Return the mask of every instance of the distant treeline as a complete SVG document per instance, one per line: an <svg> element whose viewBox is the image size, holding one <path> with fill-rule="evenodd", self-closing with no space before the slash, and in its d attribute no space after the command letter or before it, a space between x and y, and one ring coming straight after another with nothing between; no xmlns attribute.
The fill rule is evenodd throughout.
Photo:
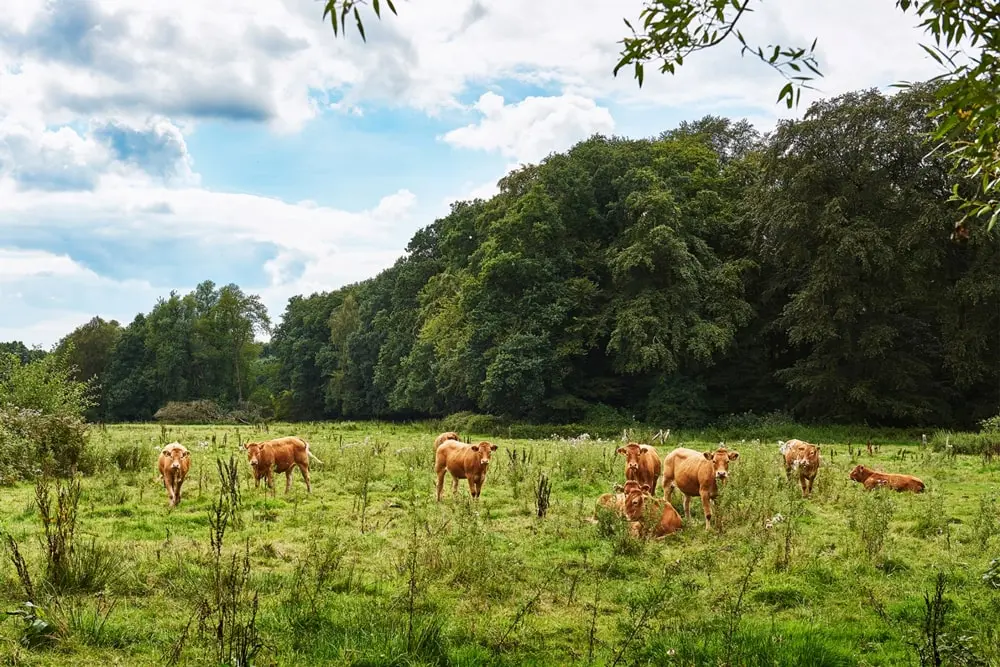
<svg viewBox="0 0 1000 667"><path fill-rule="evenodd" d="M95 319L60 342L82 379L95 377L100 397L90 417L110 421L148 419L167 402L202 399L290 420L438 417L466 410L520 420L605 423L633 419L681 428L702 425L736 413L785 413L801 421L967 427L1000 411L1000 234L978 227L967 237L951 238L956 208L947 201L954 183L945 159L924 142L932 88L928 86L890 96L866 90L815 103L802 121L785 121L763 138L748 124L710 116L647 140L595 137L503 178L497 197L455 203L449 215L418 231L395 266L368 280L326 293L292 297L268 345L253 342L270 324L258 297L204 283L187 296L172 295L125 327Z"/></svg>

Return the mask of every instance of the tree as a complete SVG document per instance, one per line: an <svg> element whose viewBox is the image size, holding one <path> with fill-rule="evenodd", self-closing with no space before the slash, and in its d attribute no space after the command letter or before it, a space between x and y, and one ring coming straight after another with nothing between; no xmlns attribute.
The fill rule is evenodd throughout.
<svg viewBox="0 0 1000 667"><path fill-rule="evenodd" d="M955 173L974 179L970 185L952 190L950 201L958 202L964 214L955 224L955 236L968 238L967 224L973 219L988 218L986 229L991 230L1000 215L1000 104L1000 8L1000 0L895 0L901 12L914 12L935 43L921 46L946 70L938 78L943 84L937 91L937 104L927 112L940 122L928 131L942 151L946 151ZM741 19L752 11L751 0L647 0L635 28L629 20L624 21L632 35L621 40L622 48L613 75L630 66L639 85L643 85L646 64L658 61L660 73L673 73L694 54L735 39L741 46L741 56L748 52L783 76L786 82L778 94L778 102L785 101L789 109L799 104L802 89L822 73L815 55L816 40L808 47L771 44L764 46L749 41L737 27ZM364 0L325 0L323 18L330 18L335 35L346 32L346 21L352 18L362 38L366 38L359 8L369 4ZM977 51L965 62L957 56L962 45ZM370 2L376 17L381 18L380 0ZM393 14L397 12L391 0L384 0Z"/></svg>
<svg viewBox="0 0 1000 667"><path fill-rule="evenodd" d="M94 378L100 379L109 362L112 349L123 329L116 320L106 321L96 316L86 323L82 325L60 340L56 347L56 353L66 354L68 363L74 370L74 380L85 381Z"/></svg>

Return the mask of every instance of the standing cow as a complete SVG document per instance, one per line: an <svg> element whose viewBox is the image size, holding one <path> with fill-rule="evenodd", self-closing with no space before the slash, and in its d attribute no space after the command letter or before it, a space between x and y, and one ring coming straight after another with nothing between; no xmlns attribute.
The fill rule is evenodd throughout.
<svg viewBox="0 0 1000 667"><path fill-rule="evenodd" d="M483 441L477 444L462 443L454 439L448 439L435 447L435 469L437 476L437 501L441 500L445 475L448 471L453 477L453 492L457 493L459 479L467 479L471 496L478 499L489 467L492 452L498 447L487 441Z"/></svg>
<svg viewBox="0 0 1000 667"><path fill-rule="evenodd" d="M158 458L158 469L167 492L169 507L176 507L181 502L181 488L190 466L190 453L184 446L177 442L173 442L163 448Z"/></svg>
<svg viewBox="0 0 1000 667"><path fill-rule="evenodd" d="M660 476L661 468L660 458L656 449L649 445L641 445L630 441L626 446L616 449L617 453L625 455L625 479L628 481L632 480L649 485L651 494L655 494L656 486Z"/></svg>
<svg viewBox="0 0 1000 667"><path fill-rule="evenodd" d="M309 470L309 459L311 458L322 464L320 460L310 452L308 443L300 438L291 436L260 442L246 442L243 446L247 453L249 462L253 470L255 482L255 488L259 488L260 479L265 477L267 487L274 491L273 471L286 473L286 494L290 490L294 468L299 467L306 485L307 492L311 493L311 484Z"/></svg>
<svg viewBox="0 0 1000 667"><path fill-rule="evenodd" d="M716 451L700 452L686 448L676 448L665 457L663 465L663 480L664 498L669 503L675 486L684 494L684 504L685 518L690 519L690 501L692 497L699 496L701 500L705 519L705 528L710 530L712 513L711 502L718 496L718 482L727 479L729 462L738 459L739 453L720 446Z"/></svg>
<svg viewBox="0 0 1000 667"><path fill-rule="evenodd" d="M813 483L819 469L820 461L819 446L796 439L792 439L785 442L780 442L780 450L784 458L786 474L786 479L790 480L792 470L797 470L803 498L810 495L813 487Z"/></svg>

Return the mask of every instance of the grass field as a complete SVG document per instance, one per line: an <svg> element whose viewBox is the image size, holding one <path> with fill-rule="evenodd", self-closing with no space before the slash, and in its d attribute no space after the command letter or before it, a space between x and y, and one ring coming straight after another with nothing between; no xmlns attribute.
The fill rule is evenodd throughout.
<svg viewBox="0 0 1000 667"><path fill-rule="evenodd" d="M54 521L46 542L33 483L0 488L0 527L16 541L40 611L35 626L15 614L0 621L0 663L18 665L79 665L234 664L249 655L255 665L567 665L908 665L931 664L999 664L1000 649L1000 570L985 580L1000 541L996 496L999 461L933 452L914 443L882 444L872 456L844 443L821 441L822 464L812 498L802 499L795 483L787 483L775 441L728 441L741 454L719 499L716 528L706 532L697 498L681 533L656 542L631 539L620 522L590 523L596 498L623 478L623 458L612 456L620 440L577 439L522 440L490 438L498 447L479 503L470 501L466 484L439 504L434 501L433 432L379 423L272 425L268 434L235 427L110 426L92 431L90 456L100 472L82 478L71 556L61 556ZM284 475L277 474L274 498L255 488L239 441L294 434L304 437L323 464L313 462L311 496L296 472L290 494L284 495ZM176 438L193 452L182 505L171 511L154 467L158 448ZM928 486L921 496L865 491L846 476L857 461L881 470L918 474ZM13 562L9 542L0 569L0 610L24 610L28 594ZM705 450L717 446L686 433L657 446L661 456L680 444ZM236 455L238 499L223 481L216 458L226 463ZM535 505L540 473L551 485L547 515L539 519ZM58 489L54 482L48 488L55 515ZM940 663L925 653L936 644Z"/></svg>

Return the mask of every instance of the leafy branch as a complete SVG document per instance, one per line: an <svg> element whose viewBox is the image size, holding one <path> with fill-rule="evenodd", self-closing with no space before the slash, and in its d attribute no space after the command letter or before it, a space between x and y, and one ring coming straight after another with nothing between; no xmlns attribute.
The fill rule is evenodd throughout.
<svg viewBox="0 0 1000 667"><path fill-rule="evenodd" d="M812 88L807 82L822 76L815 54L816 39L808 49L799 47L791 48L770 44L766 47L751 46L737 26L740 19L754 10L749 6L751 0L652 0L646 3L640 15L642 31L637 31L628 20L623 20L633 35L622 40L621 58L613 70L615 76L626 66L631 65L640 88L643 82L645 64L656 59L660 61L659 72L674 74L689 56L696 52L717 46L733 35L741 45L741 57L749 52L781 74L788 81L779 93L778 102L785 100L788 109L799 103L802 88Z"/></svg>
<svg viewBox="0 0 1000 667"><path fill-rule="evenodd" d="M323 20L329 17L333 31L336 37L342 31L346 32L346 25L349 17L353 17L355 23L362 40L366 42L365 31L359 8L368 4L367 0L325 0ZM371 7L377 18L381 20L381 0L371 0ZM393 15L398 15L394 3L390 0L383 0Z"/></svg>

